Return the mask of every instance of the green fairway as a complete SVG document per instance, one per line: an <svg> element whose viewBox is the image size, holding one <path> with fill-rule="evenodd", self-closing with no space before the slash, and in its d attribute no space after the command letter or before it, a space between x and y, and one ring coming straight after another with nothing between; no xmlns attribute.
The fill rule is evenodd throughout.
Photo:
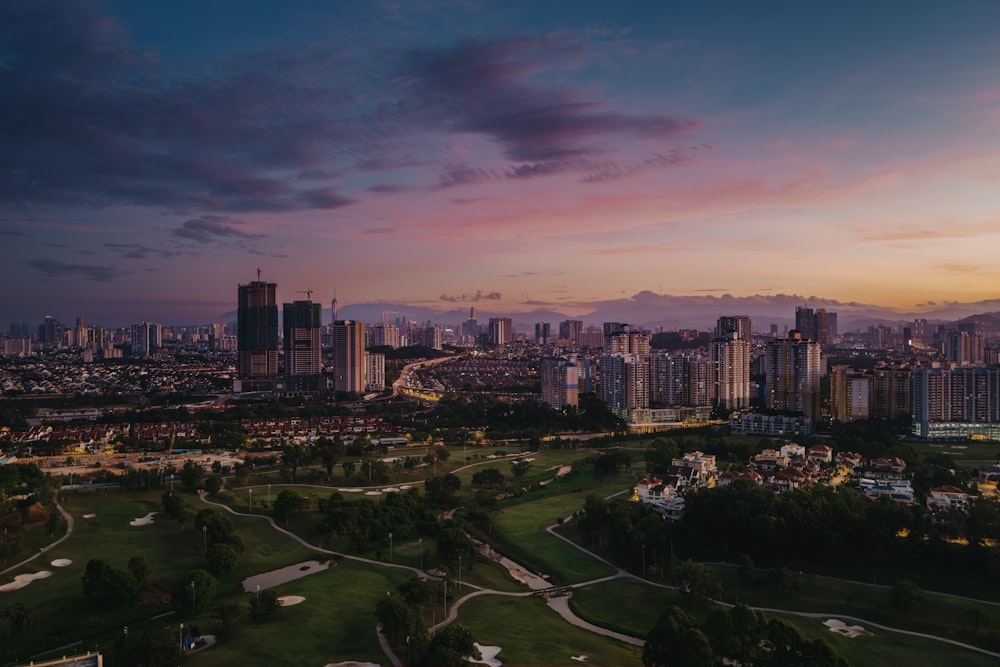
<svg viewBox="0 0 1000 667"><path fill-rule="evenodd" d="M502 650L497 657L506 665L578 665L571 656L588 655L587 665L641 666L641 650L578 628L569 624L548 607L542 597L513 598L493 596L481 596L465 603L460 609L458 621L469 626L480 644L500 646Z"/></svg>
<svg viewBox="0 0 1000 667"><path fill-rule="evenodd" d="M504 507L504 511L495 517L496 527L493 537L497 550L543 574L549 575L553 583L574 583L607 576L613 572L610 568L556 537L545 532L544 528L582 508L585 498L584 494L569 493Z"/></svg>
<svg viewBox="0 0 1000 667"><path fill-rule="evenodd" d="M957 467L968 470L975 466L991 466L997 464L1000 459L1000 443L981 441L967 441L956 443L939 443L921 442L905 443L922 457L937 455L945 455L952 459Z"/></svg>

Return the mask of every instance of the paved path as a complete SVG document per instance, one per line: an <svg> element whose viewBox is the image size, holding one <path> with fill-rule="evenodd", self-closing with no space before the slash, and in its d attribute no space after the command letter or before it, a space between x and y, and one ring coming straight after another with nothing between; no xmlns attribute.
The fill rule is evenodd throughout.
<svg viewBox="0 0 1000 667"><path fill-rule="evenodd" d="M36 553L22 561L5 569L0 572L0 576L6 573L19 568L40 557L67 539L72 535L74 527L74 520L72 516L59 505L58 500L54 497L53 504L63 517L67 526L66 533L61 537L50 544L42 548Z"/></svg>

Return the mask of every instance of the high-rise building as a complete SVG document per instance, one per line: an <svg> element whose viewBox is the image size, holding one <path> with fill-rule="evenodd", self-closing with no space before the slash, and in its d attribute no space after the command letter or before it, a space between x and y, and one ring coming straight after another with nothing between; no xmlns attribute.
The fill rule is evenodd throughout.
<svg viewBox="0 0 1000 667"><path fill-rule="evenodd" d="M348 320L334 321L331 327L331 335L333 359L333 390L340 392L363 393L365 385L364 360L365 328L362 322Z"/></svg>
<svg viewBox="0 0 1000 667"><path fill-rule="evenodd" d="M883 419L894 419L899 417L911 415L912 405L912 371L910 365L892 366L878 364L873 371L873 386L872 417Z"/></svg>
<svg viewBox="0 0 1000 667"><path fill-rule="evenodd" d="M968 438L973 435L980 434L992 439L1000 436L1000 369L981 366L939 367L921 367L913 370L912 409L913 433L922 437Z"/></svg>
<svg viewBox="0 0 1000 667"><path fill-rule="evenodd" d="M677 352L672 353L657 351L649 356L650 372L650 404L657 406L666 406L687 405L689 396L687 366L688 362L688 356Z"/></svg>
<svg viewBox="0 0 1000 667"><path fill-rule="evenodd" d="M787 338L774 340L766 345L765 362L766 392L765 403L768 409L801 412L807 418L817 417L819 412L819 389L821 373L821 361L819 344L814 341L804 338L798 330L792 330Z"/></svg>
<svg viewBox="0 0 1000 667"><path fill-rule="evenodd" d="M474 341L480 335L480 328L477 321L475 307L470 307L470 317L462 323L461 330L461 335L468 340Z"/></svg>
<svg viewBox="0 0 1000 667"><path fill-rule="evenodd" d="M838 365L833 367L830 376L830 401L831 415L834 420L841 422L845 422L869 419L872 415L872 410L874 394L873 374L864 372L845 365Z"/></svg>
<svg viewBox="0 0 1000 667"><path fill-rule="evenodd" d="M321 305L310 300L297 300L283 305L284 353L285 375L288 379L287 390L292 391L317 391L323 389L321 354Z"/></svg>
<svg viewBox="0 0 1000 667"><path fill-rule="evenodd" d="M806 306L797 306L795 310L795 329L800 332L802 339L814 340L814 313L813 309Z"/></svg>
<svg viewBox="0 0 1000 667"><path fill-rule="evenodd" d="M38 340L44 347L57 347L61 346L62 340L62 326L59 321L51 316L46 315L42 323L38 329Z"/></svg>
<svg viewBox="0 0 1000 667"><path fill-rule="evenodd" d="M752 327L751 318L747 316L721 316L717 322L715 337L716 339L727 338L732 338L731 334L740 339L748 342L752 342Z"/></svg>
<svg viewBox="0 0 1000 667"><path fill-rule="evenodd" d="M365 376L365 388L369 391L382 391L385 387L385 354L371 353L366 352L364 356Z"/></svg>
<svg viewBox="0 0 1000 667"><path fill-rule="evenodd" d="M560 340L567 341L572 345L580 344L580 335L583 331L583 322L579 320L565 320L559 323L559 332L558 336Z"/></svg>
<svg viewBox="0 0 1000 667"><path fill-rule="evenodd" d="M401 336L400 327L396 325L383 323L366 328L367 347L376 347L387 346L397 350L401 345Z"/></svg>
<svg viewBox="0 0 1000 667"><path fill-rule="evenodd" d="M713 340L709 343L710 379L711 387L709 391L713 402L730 410L746 408L750 403L750 364L751 352L749 340L741 339L736 331L729 331L724 337Z"/></svg>
<svg viewBox="0 0 1000 667"><path fill-rule="evenodd" d="M576 363L575 354L567 357L552 357L542 360L542 400L555 409L561 409L567 406L578 407L579 381L579 369Z"/></svg>
<svg viewBox="0 0 1000 667"><path fill-rule="evenodd" d="M955 331L948 331L944 343L944 355L947 360L957 364L970 364L983 363L985 359L985 341L982 332Z"/></svg>
<svg viewBox="0 0 1000 667"><path fill-rule="evenodd" d="M649 332L633 330L631 331L625 331L613 334L605 334L604 339L605 343L604 354L628 354L639 355L643 357L648 357L651 350Z"/></svg>
<svg viewBox="0 0 1000 667"><path fill-rule="evenodd" d="M535 323L535 343L541 345L547 345L550 337L551 328L549 323L541 322Z"/></svg>
<svg viewBox="0 0 1000 667"><path fill-rule="evenodd" d="M153 323L142 322L131 326L131 356L141 358L148 358L158 349L162 346L162 329L161 325Z"/></svg>
<svg viewBox="0 0 1000 667"><path fill-rule="evenodd" d="M488 320L488 331L490 344L497 347L510 343L513 339L512 319L508 317L495 317Z"/></svg>
<svg viewBox="0 0 1000 667"><path fill-rule="evenodd" d="M276 300L276 283L268 283L260 281L258 271L258 280L238 287L237 335L238 341L237 371L243 390L261 390L270 389L274 380L278 375L278 349L279 345L278 324L278 310Z"/></svg>
<svg viewBox="0 0 1000 667"><path fill-rule="evenodd" d="M606 354L600 356L601 368L601 397L608 407L621 417L631 410L649 407L649 365L646 359L634 354Z"/></svg>

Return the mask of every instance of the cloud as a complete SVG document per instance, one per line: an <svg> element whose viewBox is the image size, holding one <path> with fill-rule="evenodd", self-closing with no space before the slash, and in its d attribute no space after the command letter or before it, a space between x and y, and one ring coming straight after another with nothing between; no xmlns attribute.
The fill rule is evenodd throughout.
<svg viewBox="0 0 1000 667"><path fill-rule="evenodd" d="M105 243L104 246L114 251L121 253L123 258L132 259L146 259L152 257L171 257L177 255L178 253L160 248L154 248L140 244L130 243Z"/></svg>
<svg viewBox="0 0 1000 667"><path fill-rule="evenodd" d="M397 228L391 227L375 227L364 230L363 234L391 234L395 232Z"/></svg>
<svg viewBox="0 0 1000 667"><path fill-rule="evenodd" d="M442 294L438 299L446 302L475 302L483 300L489 300L498 301L502 298L500 292L494 291L484 293L482 290L477 290L475 294L463 294L454 296L450 296L446 294Z"/></svg>
<svg viewBox="0 0 1000 667"><path fill-rule="evenodd" d="M58 278L74 276L79 276L85 279L100 282L110 282L129 273L115 268L116 267L65 263L52 260L41 259L27 260L28 265L45 276L51 278Z"/></svg>
<svg viewBox="0 0 1000 667"><path fill-rule="evenodd" d="M226 217L206 215L199 218L187 220L179 227L171 231L175 236L200 243L208 243L226 239L249 240L256 240L264 237L258 234L251 234L238 229L236 225L243 224L239 221Z"/></svg>
<svg viewBox="0 0 1000 667"><path fill-rule="evenodd" d="M30 236L18 230L0 230L0 236L14 237L19 238L27 238Z"/></svg>

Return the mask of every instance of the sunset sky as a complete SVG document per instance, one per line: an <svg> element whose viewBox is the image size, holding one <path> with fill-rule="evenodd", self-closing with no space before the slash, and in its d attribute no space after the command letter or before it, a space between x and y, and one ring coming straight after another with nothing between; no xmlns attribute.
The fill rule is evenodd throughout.
<svg viewBox="0 0 1000 667"><path fill-rule="evenodd" d="M999 2L724 2L316 1L117 0L109 2L6 0L0 8L0 323L83 316L97 325L152 319L166 323L202 323L235 308L236 286L257 276L277 283L280 302L312 295L327 306L335 291L342 304L386 301L446 309L473 305L493 313L548 308L571 314L586 312L595 301L627 297L643 290L676 295L810 295L916 311L935 303L1000 298L1000 7Z"/></svg>

